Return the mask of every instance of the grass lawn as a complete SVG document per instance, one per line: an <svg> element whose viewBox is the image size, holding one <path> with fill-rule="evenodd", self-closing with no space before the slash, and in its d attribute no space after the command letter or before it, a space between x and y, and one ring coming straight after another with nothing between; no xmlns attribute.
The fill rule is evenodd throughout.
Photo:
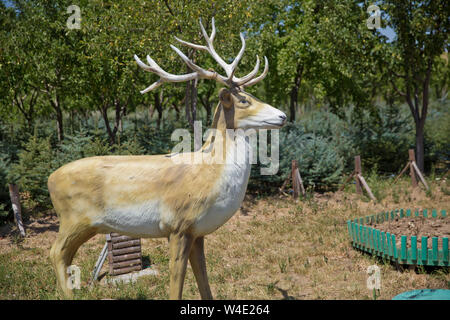
<svg viewBox="0 0 450 320"><path fill-rule="evenodd" d="M373 299L372 292L367 289L367 268L375 263L381 270L381 288L378 299L390 299L403 291L425 288L437 288L450 289L450 276L448 268L436 268L432 270L398 270L391 264L354 250L350 244L346 223L348 219L399 208L450 209L449 184L444 180L428 182L432 189L426 193L422 188L412 190L408 179L401 180L393 187L388 184L393 180L376 180L369 177L367 181L378 200L375 204L365 196L357 196L351 184L342 192L309 195L307 199L295 202L291 197L280 195L267 197L247 196L243 206L226 224L214 233L206 237L205 243L208 273L213 296L217 299ZM50 211L25 222L27 238L19 241L14 225L2 226L0 230L0 299L60 299L61 295L56 288L56 278L49 259L49 250L57 235L58 223L56 216ZM159 275L142 277L136 283L117 286L97 285L89 290L86 285L105 240L105 235L97 235L80 248L72 263L81 268L82 289L75 291L75 299L167 299L169 282L168 265L168 245L166 239L142 239L143 256L149 259L152 266L159 271ZM200 299L192 270L188 266L183 295L183 299ZM107 271L106 261L101 274Z"/></svg>

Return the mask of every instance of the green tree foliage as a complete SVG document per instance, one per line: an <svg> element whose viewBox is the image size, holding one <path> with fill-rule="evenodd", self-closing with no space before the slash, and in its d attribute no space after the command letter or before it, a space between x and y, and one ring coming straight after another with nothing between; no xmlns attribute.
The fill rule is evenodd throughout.
<svg viewBox="0 0 450 320"><path fill-rule="evenodd" d="M385 1L384 7L388 15L388 23L395 31L397 35L393 43L389 48L392 52L390 60L385 61L389 64L391 82L399 96L407 103L415 123L416 139L416 158L419 169L424 170L424 157L425 153L424 146L424 129L429 107L430 87L433 67L438 57L442 55L444 51L448 51L448 35L450 20L448 15L450 11L449 2L444 0L426 1L394 0L396 1ZM446 72L448 75L448 64Z"/></svg>
<svg viewBox="0 0 450 320"><path fill-rule="evenodd" d="M380 80L378 64L387 53L382 44L387 40L366 27L367 14L358 2L348 0L342 1L290 1L274 0L255 5L257 13L253 27L261 49L267 53L275 67L266 86L266 95L278 102L289 100L290 120L294 121L299 110L298 101L315 99L315 103L329 105L335 113L343 113L346 106L351 103L363 110L373 107L372 100L379 92Z"/></svg>
<svg viewBox="0 0 450 320"><path fill-rule="evenodd" d="M1 20L0 37L2 50L0 56L0 64L1 68L0 77L2 84L0 87L2 104L3 115L10 119L14 119L13 114L21 114L21 119L25 120L29 132L32 132L33 123L40 110L37 110L37 100L39 96L39 90L34 87L37 82L38 71L29 54L34 54L34 37L33 33L29 32L32 25L33 16L31 12L29 3L25 2L20 2L16 5L22 10L22 14L16 14L13 8L5 8L3 2L0 7L2 19Z"/></svg>

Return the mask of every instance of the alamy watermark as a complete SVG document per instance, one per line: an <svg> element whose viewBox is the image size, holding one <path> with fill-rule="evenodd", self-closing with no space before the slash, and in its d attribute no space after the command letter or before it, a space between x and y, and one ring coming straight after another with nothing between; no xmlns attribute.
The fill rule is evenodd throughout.
<svg viewBox="0 0 450 320"><path fill-rule="evenodd" d="M366 20L366 24L369 30L378 29L382 28L381 27L381 13L380 8L376 5L370 5L367 9L367 13L371 14L371 16Z"/></svg>
<svg viewBox="0 0 450 320"><path fill-rule="evenodd" d="M75 265L69 265L71 266L67 267L67 274L69 275L67 279L67 287L70 289L80 289L81 285L81 280L80 282L81 276L81 272L79 267Z"/></svg>
<svg viewBox="0 0 450 320"><path fill-rule="evenodd" d="M71 14L67 20L66 24L67 28L71 30L76 29L81 29L81 11L79 6L75 5L70 5L67 9L66 13Z"/></svg>
<svg viewBox="0 0 450 320"><path fill-rule="evenodd" d="M367 269L367 273L369 276L367 279L367 288L370 290L380 290L381 288L381 275L380 268L376 265L370 265Z"/></svg>
<svg viewBox="0 0 450 320"><path fill-rule="evenodd" d="M174 163L195 164L229 164L233 163L239 165L259 163L267 167L261 167L261 175L273 175L277 173L279 168L279 133L278 129L269 130L265 129L256 130L254 129L227 129L223 131L215 129L209 129L203 134L201 121L194 121L194 147L192 150L192 136L188 129L176 129L171 136L171 141L175 142L180 141L172 150L172 154L168 155ZM268 153L269 146L268 131L270 131L270 157Z"/></svg>

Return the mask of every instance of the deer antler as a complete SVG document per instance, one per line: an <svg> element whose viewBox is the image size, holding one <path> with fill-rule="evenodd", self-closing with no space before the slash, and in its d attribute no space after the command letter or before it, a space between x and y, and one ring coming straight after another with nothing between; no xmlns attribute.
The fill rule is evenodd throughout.
<svg viewBox="0 0 450 320"><path fill-rule="evenodd" d="M212 33L209 37L200 19L200 25L203 36L207 42L207 46L199 45L188 42L175 37L177 41L194 49L207 51L224 70L227 76L225 77L213 71L203 69L194 63L183 53L177 47L169 45L194 72L182 75L175 75L165 71L149 56L146 57L149 65L144 64L135 54L134 57L139 66L145 70L159 75L160 79L147 88L141 91L142 94L157 88L165 82L181 82L202 79L208 79L215 80L229 87L236 87L240 86L247 87L260 81L268 74L268 61L265 56L265 67L263 73L259 76L255 78L258 72L260 63L259 57L257 56L256 64L253 70L248 74L242 78L238 78L234 76L237 65L241 59L245 50L245 40L242 32L240 35L242 46L238 54L232 63L228 64L218 55L214 48L213 43L216 33L214 18L212 18Z"/></svg>

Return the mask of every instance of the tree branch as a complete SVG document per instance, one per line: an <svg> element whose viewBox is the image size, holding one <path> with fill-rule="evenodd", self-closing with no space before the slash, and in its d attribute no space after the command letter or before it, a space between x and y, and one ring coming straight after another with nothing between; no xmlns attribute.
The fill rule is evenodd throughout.
<svg viewBox="0 0 450 320"><path fill-rule="evenodd" d="M391 83L394 89L397 93L398 94L401 96L406 97L406 93L400 91L395 84L395 83L391 78Z"/></svg>
<svg viewBox="0 0 450 320"><path fill-rule="evenodd" d="M177 21L178 28L180 33L182 33L182 31L181 26L179 22L169 5L167 0L164 0L164 2L166 6L169 11L169 12Z"/></svg>
<svg viewBox="0 0 450 320"><path fill-rule="evenodd" d="M19 110L19 112L20 110L25 117L26 115L26 113L22 106L20 101L19 100L17 96L17 93L14 94L14 99Z"/></svg>

